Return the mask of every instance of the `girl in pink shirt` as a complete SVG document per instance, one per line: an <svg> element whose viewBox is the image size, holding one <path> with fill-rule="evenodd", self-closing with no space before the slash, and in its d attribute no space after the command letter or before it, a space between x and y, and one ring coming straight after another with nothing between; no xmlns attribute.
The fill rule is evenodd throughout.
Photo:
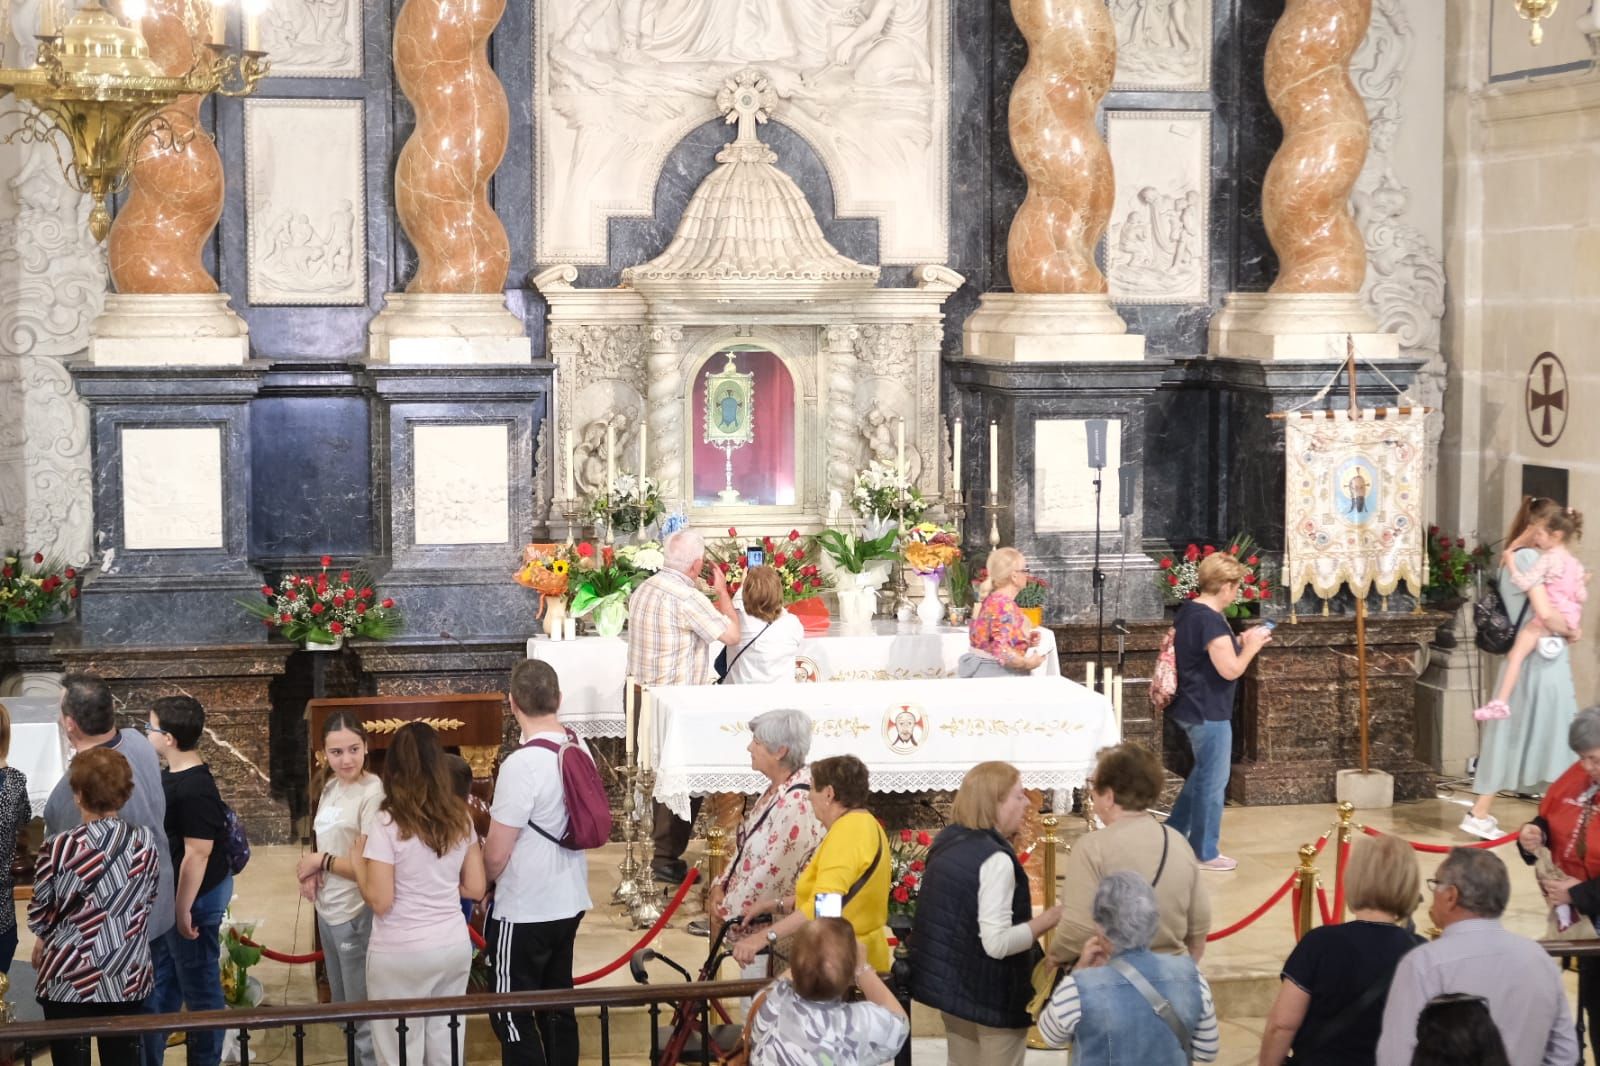
<svg viewBox="0 0 1600 1066"><path fill-rule="evenodd" d="M1575 641L1579 639L1582 608L1587 596L1589 574L1568 549L1567 544L1581 538L1582 514L1571 507L1554 509L1530 529L1532 545L1543 552L1535 564L1525 572L1517 568L1512 549L1508 549L1505 561L1514 584L1524 592L1542 584L1555 618L1529 617L1519 630L1494 698L1474 713L1478 720L1504 719L1510 716L1508 700L1528 656L1541 648L1541 641ZM1546 657L1554 658L1561 646L1558 642Z"/></svg>

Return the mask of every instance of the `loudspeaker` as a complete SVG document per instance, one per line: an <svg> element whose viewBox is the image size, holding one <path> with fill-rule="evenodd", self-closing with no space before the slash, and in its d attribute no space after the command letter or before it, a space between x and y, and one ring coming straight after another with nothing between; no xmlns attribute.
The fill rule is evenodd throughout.
<svg viewBox="0 0 1600 1066"><path fill-rule="evenodd" d="M1137 464L1127 463L1121 465L1119 469L1119 514L1123 517L1133 516L1135 509L1135 497L1137 478Z"/></svg>
<svg viewBox="0 0 1600 1066"><path fill-rule="evenodd" d="M1108 421L1104 419L1092 419L1086 421L1088 460L1088 465L1097 470L1103 469L1107 464L1107 441Z"/></svg>

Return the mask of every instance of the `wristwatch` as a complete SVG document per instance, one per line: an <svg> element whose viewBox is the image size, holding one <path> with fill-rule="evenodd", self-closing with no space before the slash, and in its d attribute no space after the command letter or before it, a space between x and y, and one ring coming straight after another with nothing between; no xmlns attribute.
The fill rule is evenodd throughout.
<svg viewBox="0 0 1600 1066"><path fill-rule="evenodd" d="M779 938L775 930L769 930L766 935L767 942L769 946L775 946Z"/></svg>

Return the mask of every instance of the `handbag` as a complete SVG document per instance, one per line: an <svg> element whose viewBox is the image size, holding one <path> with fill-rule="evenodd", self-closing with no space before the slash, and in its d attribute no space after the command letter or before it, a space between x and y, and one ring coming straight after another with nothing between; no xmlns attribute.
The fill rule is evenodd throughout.
<svg viewBox="0 0 1600 1066"><path fill-rule="evenodd" d="M1511 650L1527 615L1529 604L1526 598L1514 624L1497 589L1491 586L1485 589L1473 608L1475 636L1475 644L1481 650L1490 654L1506 654Z"/></svg>
<svg viewBox="0 0 1600 1066"><path fill-rule="evenodd" d="M753 638L736 652L730 660L727 654L726 645L719 653L714 664L714 668L717 674L717 679L713 684L719 685L724 682L732 667L745 652L756 643L765 632L771 627L772 623L768 622L766 626Z"/></svg>
<svg viewBox="0 0 1600 1066"><path fill-rule="evenodd" d="M750 1058L750 1038L752 1024L757 1012L763 1005L767 992L763 990L753 999L742 1028L740 1038L731 1051L719 1060L725 1066L749 1066Z"/></svg>

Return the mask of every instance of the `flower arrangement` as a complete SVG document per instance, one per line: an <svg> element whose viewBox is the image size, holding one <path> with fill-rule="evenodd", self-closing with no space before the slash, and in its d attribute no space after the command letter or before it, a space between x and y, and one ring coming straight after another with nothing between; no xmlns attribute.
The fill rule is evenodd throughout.
<svg viewBox="0 0 1600 1066"><path fill-rule="evenodd" d="M1490 550L1487 545L1480 544L1468 550L1466 537L1452 536L1435 525L1429 527L1426 542L1428 578L1423 590L1423 599L1436 603L1463 599L1467 589L1476 574L1487 567L1490 561Z"/></svg>
<svg viewBox="0 0 1600 1066"><path fill-rule="evenodd" d="M562 546L552 544L528 544L523 551L523 565L513 577L517 583L540 593L541 597L564 597L568 593L571 564Z"/></svg>
<svg viewBox="0 0 1600 1066"><path fill-rule="evenodd" d="M816 535L817 542L840 569L852 574L862 574L870 563L880 560L892 560L895 556L894 544L897 538L896 532L891 530L876 538L859 537L852 533L833 529L826 529Z"/></svg>
<svg viewBox="0 0 1600 1066"><path fill-rule="evenodd" d="M1196 598L1200 594L1198 572L1200 561L1218 551L1214 545L1190 543L1176 561L1171 555L1162 558L1159 565L1158 582L1168 601L1174 603ZM1242 579L1238 596L1223 612L1228 617L1243 617L1249 615L1251 606L1268 600L1273 592L1270 583L1259 574L1260 561L1253 539L1247 534L1242 533L1234 536L1223 551L1236 557L1248 570Z"/></svg>
<svg viewBox="0 0 1600 1066"><path fill-rule="evenodd" d="M574 617L592 616L596 629L604 635L613 636L620 632L627 616L626 601L633 586L643 576L628 561L619 558L617 552L609 545L597 548L594 543L585 541L577 544L573 550L572 568L569 578L573 592L571 612Z"/></svg>
<svg viewBox="0 0 1600 1066"><path fill-rule="evenodd" d="M890 915L914 916L924 874L928 850L933 838L928 832L903 829L896 834L890 834L891 866L891 884L889 906Z"/></svg>
<svg viewBox="0 0 1600 1066"><path fill-rule="evenodd" d="M943 584L951 607L959 609L972 607L975 597L975 592L971 574L964 558L958 556L947 564L943 578Z"/></svg>
<svg viewBox="0 0 1600 1066"><path fill-rule="evenodd" d="M587 512L588 516L597 523L609 522L614 529L623 532L632 532L648 527L661 518L665 511L657 480L647 476L642 479L643 489L641 493L640 480L636 475L624 474L616 477L609 493L597 495L590 503Z"/></svg>
<svg viewBox="0 0 1600 1066"><path fill-rule="evenodd" d="M244 603L244 607L270 628L276 628L288 639L307 644L333 645L348 637L385 639L399 632L403 620L391 598L377 598L371 579L364 571L342 569L330 578L331 556L323 555L318 575L286 574L277 586L261 585L263 600Z"/></svg>
<svg viewBox="0 0 1600 1066"><path fill-rule="evenodd" d="M261 986L257 981L253 987L247 971L261 961L263 953L260 947L245 941L251 941L256 927L255 922L241 923L229 918L225 924L223 942L226 958L222 967L221 978L226 1004L236 1007L252 1007L259 1003Z"/></svg>
<svg viewBox="0 0 1600 1066"><path fill-rule="evenodd" d="M1019 590L1014 599L1019 608L1030 609L1042 609L1045 605L1048 595L1049 585L1044 579L1030 575L1026 584Z"/></svg>
<svg viewBox="0 0 1600 1066"><path fill-rule="evenodd" d="M80 595L75 581L78 572L72 567L63 568L36 551L29 558L18 552L6 552L0 571L0 622L15 625L30 625L56 613Z"/></svg>
<svg viewBox="0 0 1600 1066"><path fill-rule="evenodd" d="M924 522L913 526L905 533L903 550L906 563L919 574L926 576L942 576L946 567L961 556L959 545L954 534L931 522Z"/></svg>
<svg viewBox="0 0 1600 1066"><path fill-rule="evenodd" d="M926 502L904 473L893 466L872 460L866 469L858 472L852 492L852 502L856 512L864 518L879 522L900 518L902 507L904 521L910 525L920 521L927 508Z"/></svg>
<svg viewBox="0 0 1600 1066"><path fill-rule="evenodd" d="M784 591L784 602L788 604L813 599L833 584L831 577L822 573L819 565L821 554L817 538L801 534L792 528L783 538L775 539L771 536L762 536L765 564L777 571ZM706 559L724 575L731 594L743 584L746 569L745 545L734 527L729 527L727 538L707 546Z"/></svg>
<svg viewBox="0 0 1600 1066"><path fill-rule="evenodd" d="M619 561L633 569L640 580L659 571L665 563L664 550L658 541L647 541L642 543L625 545L616 550Z"/></svg>

